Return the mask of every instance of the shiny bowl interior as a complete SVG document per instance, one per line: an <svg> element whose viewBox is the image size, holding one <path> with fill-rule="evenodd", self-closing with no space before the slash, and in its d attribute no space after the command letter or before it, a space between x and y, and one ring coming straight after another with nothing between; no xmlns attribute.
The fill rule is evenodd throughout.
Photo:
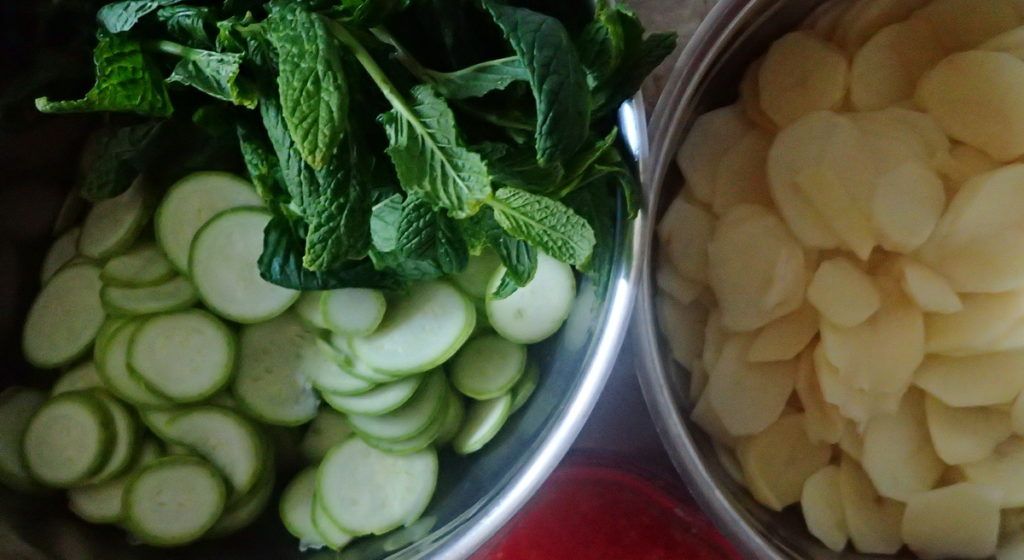
<svg viewBox="0 0 1024 560"><path fill-rule="evenodd" d="M735 102L742 73L749 63L765 51L772 41L794 28L815 9L827 2L822 0L721 0L707 17L677 61L665 89L652 115L650 164L643 172L647 214L651 217L641 233L650 258L643 262L634 325L635 344L642 359L639 372L642 389L661 437L672 460L698 502L745 557L772 559L841 559L878 558L847 551L839 554L829 550L808 534L798 509L792 507L779 514L757 504L745 489L730 476L708 438L689 418L694 402L688 397L689 373L672 360L668 347L657 326L654 307L656 258L654 228L663 210L683 186L683 180L674 163L675 154L695 118L706 111Z"/></svg>

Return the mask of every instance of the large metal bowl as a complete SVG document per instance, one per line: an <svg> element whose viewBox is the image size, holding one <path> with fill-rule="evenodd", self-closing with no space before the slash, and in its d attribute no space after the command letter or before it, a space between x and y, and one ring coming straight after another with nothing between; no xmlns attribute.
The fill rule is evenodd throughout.
<svg viewBox="0 0 1024 560"><path fill-rule="evenodd" d="M27 496L14 494L0 487L0 558L5 560L38 559L85 560L219 559L274 560L336 557L355 560L438 558L456 560L470 556L524 505L568 450L590 412L610 372L627 329L639 268L634 252L645 220L627 221L621 201L612 231L601 232L614 246L612 265L604 272L607 289L601 294L587 278L579 283L577 302L562 332L532 353L542 369L540 385L527 405L512 417L498 437L480 452L465 458L446 453L442 455L441 479L429 509L417 524L381 537L361 540L342 552L298 552L298 542L283 532L273 501L257 524L231 537L174 550L162 550L132 545L120 529L87 525L71 515L61 494ZM33 141L30 137L0 134L0 226L0 388L14 384L46 386L55 376L31 370L20 358L20 322L38 286L39 265L64 195L73 186L75 148L62 146L82 137L83 122L72 122L67 126L53 126L52 137L31 133L39 147L67 152L67 161L37 166L38 174L26 177L10 170L25 167L2 149ZM620 125L629 147L638 160L647 152L644 106L639 100L625 104L620 111Z"/></svg>
<svg viewBox="0 0 1024 560"><path fill-rule="evenodd" d="M643 172L648 220L641 229L647 257L642 268L634 326L636 353L642 357L639 374L641 386L664 445L700 505L746 557L773 559L833 559L878 558L849 552L835 554L809 535L798 512L791 508L780 514L762 508L727 472L707 436L688 419L694 403L688 396L688 373L672 361L667 343L660 334L655 320L653 271L656 264L653 247L656 220L684 183L673 161L681 141L698 115L733 102L737 98L739 81L746 66L765 50L774 39L795 28L811 11L827 2L820 0L720 0L681 54L652 116L650 165Z"/></svg>

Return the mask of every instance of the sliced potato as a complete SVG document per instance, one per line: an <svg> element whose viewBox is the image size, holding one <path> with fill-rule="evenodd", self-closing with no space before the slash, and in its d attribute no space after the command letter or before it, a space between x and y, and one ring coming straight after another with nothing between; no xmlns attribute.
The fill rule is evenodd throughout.
<svg viewBox="0 0 1024 560"><path fill-rule="evenodd" d="M939 172L957 189L973 177L992 171L1002 165L986 153L966 144L958 143L950 149L950 157L943 162L938 168Z"/></svg>
<svg viewBox="0 0 1024 560"><path fill-rule="evenodd" d="M839 371L826 357L823 347L819 344L813 353L815 369L824 399L838 407L842 416L851 420L860 426L864 425L872 418L877 415L895 412L899 407L900 402L905 391L905 387L893 392L869 392L856 387L851 383L840 376Z"/></svg>
<svg viewBox="0 0 1024 560"><path fill-rule="evenodd" d="M710 404L709 393L705 390L691 412L691 420L699 426L701 430L714 440L729 448L735 447L736 443L736 439L726 429L722 419Z"/></svg>
<svg viewBox="0 0 1024 560"><path fill-rule="evenodd" d="M812 166L801 171L796 177L795 183L798 190L828 223L832 231L841 239L843 244L852 251L862 260L867 260L876 242L873 229L867 213L862 211L856 200L850 193L833 170L820 166Z"/></svg>
<svg viewBox="0 0 1024 560"><path fill-rule="evenodd" d="M747 359L753 362L762 362L790 360L798 355L810 342L817 333L819 321L818 315L813 307L805 303L794 312L774 320L763 327L757 334L750 348Z"/></svg>
<svg viewBox="0 0 1024 560"><path fill-rule="evenodd" d="M839 447L847 457L853 458L859 462L863 455L863 439L861 433L854 422L848 420L844 422L841 436L839 442Z"/></svg>
<svg viewBox="0 0 1024 560"><path fill-rule="evenodd" d="M1000 496L997 490L982 485L967 482L921 493L909 498L902 522L901 535L909 548L921 558L986 558L995 553L998 539L1000 516Z"/></svg>
<svg viewBox="0 0 1024 560"><path fill-rule="evenodd" d="M926 400L926 409L929 433L937 454L948 465L958 465L978 461L990 455L996 447L1008 438L1012 434L1010 414L1005 411L987 407L951 407L936 398L929 396Z"/></svg>
<svg viewBox="0 0 1024 560"><path fill-rule="evenodd" d="M834 444L840 441L844 426L844 420L840 414L838 408L825 400L814 368L813 353L809 351L801 354L797 361L796 379L795 388L803 409L803 415L808 438L811 442L818 443Z"/></svg>
<svg viewBox="0 0 1024 560"><path fill-rule="evenodd" d="M776 511L780 511L787 506L799 502L805 482L811 475L827 465L831 456L831 447L826 444L815 444L808 440L801 414L786 414L757 435L741 440L736 447L736 452L749 489L756 500L763 505Z"/></svg>
<svg viewBox="0 0 1024 560"><path fill-rule="evenodd" d="M1015 534L1001 541L995 555L996 560L1024 560L1024 534Z"/></svg>
<svg viewBox="0 0 1024 560"><path fill-rule="evenodd" d="M878 496L870 480L857 462L847 457L843 457L840 466L839 480L844 516L852 544L859 552L871 554L893 554L902 547L901 526L904 509L903 503Z"/></svg>
<svg viewBox="0 0 1024 560"><path fill-rule="evenodd" d="M796 310L802 303L806 280L803 250L776 215L763 207L752 205L740 205L733 208L718 221L707 249L710 284L718 300L722 315L722 323L726 328L736 331L748 331L756 329L777 318Z"/></svg>
<svg viewBox="0 0 1024 560"><path fill-rule="evenodd" d="M920 162L910 161L880 176L876 183L871 208L873 222L881 245L892 252L911 253L928 239L942 215L946 200L944 183L932 169Z"/></svg>
<svg viewBox="0 0 1024 560"><path fill-rule="evenodd" d="M1024 386L1024 350L957 357L931 355L926 358L914 376L914 383L919 387L949 406L958 407L988 406L1010 403L1016 399Z"/></svg>
<svg viewBox="0 0 1024 560"><path fill-rule="evenodd" d="M846 525L840 486L840 468L835 465L827 465L816 472L805 481L800 500L803 516L809 532L817 538L830 549L837 552L844 549L849 538L849 532Z"/></svg>
<svg viewBox="0 0 1024 560"><path fill-rule="evenodd" d="M704 341L704 327L706 323L708 314L707 308L699 302L693 302L687 305L681 305L671 298L660 295L656 300L657 314L661 330L667 338L674 360L689 370L693 369L699 361Z"/></svg>
<svg viewBox="0 0 1024 560"><path fill-rule="evenodd" d="M1018 101L1024 94L1024 61L1005 53L982 51L970 51L950 55L923 76L916 89L915 100L933 116L949 136L979 149L1000 161L1008 161L1024 155L1024 107ZM971 14L985 11L971 8L966 11Z"/></svg>
<svg viewBox="0 0 1024 560"><path fill-rule="evenodd" d="M971 49L1000 34L1020 25L1020 17L1010 0L932 0L929 4L915 13L914 18L926 21L934 27L937 35L950 52Z"/></svg>
<svg viewBox="0 0 1024 560"><path fill-rule="evenodd" d="M848 52L856 52L882 29L902 21L926 3L927 0L863 0L856 9L849 11L840 26L835 42Z"/></svg>
<svg viewBox="0 0 1024 560"><path fill-rule="evenodd" d="M764 58L758 58L747 67L741 80L739 88L740 92L739 104L743 109L747 117L759 128L773 134L778 131L778 126L769 118L760 105L760 90L758 82L758 75Z"/></svg>
<svg viewBox="0 0 1024 560"><path fill-rule="evenodd" d="M901 272L900 283L905 293L926 313L940 313L944 314L955 313L963 309L963 303L946 278L919 262L908 258L901 261Z"/></svg>
<svg viewBox="0 0 1024 560"><path fill-rule="evenodd" d="M734 450L714 440L712 440L712 446L724 470L729 477L744 487L747 485L738 459Z"/></svg>
<svg viewBox="0 0 1024 560"><path fill-rule="evenodd" d="M773 137L763 130L753 130L745 136L723 156L715 177L715 189L713 195L712 208L715 214L721 215L736 205L745 203L771 206L771 198L768 185L766 167L767 157Z"/></svg>
<svg viewBox="0 0 1024 560"><path fill-rule="evenodd" d="M730 105L704 114L696 118L677 155L676 161L684 176L687 188L696 199L707 204L712 204L715 184L715 178L719 164L726 153L754 128L738 105Z"/></svg>
<svg viewBox="0 0 1024 560"><path fill-rule="evenodd" d="M882 109L913 98L918 79L947 55L931 26L923 21L911 20L891 25L881 30L857 51L852 62L850 74L850 98L855 108L862 111Z"/></svg>
<svg viewBox="0 0 1024 560"><path fill-rule="evenodd" d="M833 41L840 26L849 11L855 8L860 4L860 0L834 0L820 5L803 21L801 28L813 34L826 41Z"/></svg>
<svg viewBox="0 0 1024 560"><path fill-rule="evenodd" d="M707 283L707 270L708 264L707 247L714 229L715 220L713 215L694 204L688 202L681 197L677 197L670 205L658 225L658 235L665 254L681 277L699 283Z"/></svg>
<svg viewBox="0 0 1024 560"><path fill-rule="evenodd" d="M1024 399L1019 395L1014 401L1010 411L1012 431L1018 435L1024 435Z"/></svg>
<svg viewBox="0 0 1024 560"><path fill-rule="evenodd" d="M861 463L879 494L896 500L905 501L915 494L933 488L939 479L946 467L936 453L931 441L925 411L923 393L913 390L905 395L897 413L874 416L867 425L863 436L864 445Z"/></svg>
<svg viewBox="0 0 1024 560"><path fill-rule="evenodd" d="M709 373L710 378L706 391L711 406L717 412L729 434L736 437L757 434L777 420L783 411L795 385L796 364L792 362L751 363L745 360L752 340L751 335L734 335L725 341L721 354L715 366Z"/></svg>
<svg viewBox="0 0 1024 560"><path fill-rule="evenodd" d="M841 257L822 261L808 286L806 298L821 314L824 319L841 327L852 327L863 323L877 311L881 304L881 296L872 278L847 259Z"/></svg>
<svg viewBox="0 0 1024 560"><path fill-rule="evenodd" d="M927 113L900 107L892 107L885 110L861 114L859 118L866 118L885 119L904 126L915 133L925 151L926 157L926 162L932 165L937 165L949 158L950 141L935 118Z"/></svg>
<svg viewBox="0 0 1024 560"><path fill-rule="evenodd" d="M703 363L707 371L713 370L719 358L726 339L730 335L722 325L721 318L721 312L717 307L713 307L709 313L704 333L704 345L701 357Z"/></svg>
<svg viewBox="0 0 1024 560"><path fill-rule="evenodd" d="M999 347L999 342L1024 315L1024 289L996 294L966 294L961 297L963 308L958 312L947 314L929 314L926 318L926 348L928 353L941 354L954 356L978 354L992 351Z"/></svg>
<svg viewBox="0 0 1024 560"><path fill-rule="evenodd" d="M657 267L657 271L655 275L655 282L660 291L673 299L680 304L685 305L689 304L696 300L705 286L696 282L682 278L670 263L659 263Z"/></svg>
<svg viewBox="0 0 1024 560"><path fill-rule="evenodd" d="M1002 491L1001 508L1007 508L1024 507L1024 479L1021 475L1024 470L1024 441L1019 438L1012 438L998 446L993 454L980 461L962 465L961 468L969 481L988 486Z"/></svg>
<svg viewBox="0 0 1024 560"><path fill-rule="evenodd" d="M782 128L804 116L815 111L837 108L845 97L848 80L848 66L845 56L833 46L807 32L797 31L785 35L773 43L766 54L758 76L758 83L761 96L761 106L769 117Z"/></svg>
<svg viewBox="0 0 1024 560"><path fill-rule="evenodd" d="M691 368L688 368L689 382L688 394L691 401L697 401L703 394L706 388L709 378L707 371L704 367L702 362L697 360Z"/></svg>
<svg viewBox="0 0 1024 560"><path fill-rule="evenodd" d="M1004 52L1012 53L1021 51L1024 47L1024 26L1014 28L995 36L978 46L977 50Z"/></svg>

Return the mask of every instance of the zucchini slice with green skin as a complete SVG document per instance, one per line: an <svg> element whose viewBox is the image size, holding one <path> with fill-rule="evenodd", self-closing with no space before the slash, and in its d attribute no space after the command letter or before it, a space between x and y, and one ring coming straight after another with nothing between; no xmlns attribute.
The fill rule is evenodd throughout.
<svg viewBox="0 0 1024 560"><path fill-rule="evenodd" d="M356 356L372 368L386 374L399 375L422 373L439 366L453 356L473 332L476 319L476 310L469 298L450 283L442 280L436 280L413 285L408 292L390 303L380 326L370 335L352 340L352 348Z"/></svg>
<svg viewBox="0 0 1024 560"><path fill-rule="evenodd" d="M327 512L323 505L323 501L314 491L312 519L313 526L323 543L329 548L336 551L341 549L353 540L353 536L341 529L333 520Z"/></svg>
<svg viewBox="0 0 1024 560"><path fill-rule="evenodd" d="M464 395L477 400L485 400L499 396L514 386L524 373L527 361L527 350L525 346L511 342L498 335L488 334L471 339L455 356L451 365L451 383Z"/></svg>
<svg viewBox="0 0 1024 560"><path fill-rule="evenodd" d="M424 376L411 376L404 379L377 386L367 392L356 395L341 395L330 393L323 393L322 397L326 403L336 410L349 414L357 414L369 416L386 414L399 408L411 399L421 384Z"/></svg>
<svg viewBox="0 0 1024 560"><path fill-rule="evenodd" d="M464 423L452 442L452 446L456 453L466 455L477 451L494 438L508 418L511 410L512 398L508 393L489 400L473 402L469 408Z"/></svg>
<svg viewBox="0 0 1024 560"><path fill-rule="evenodd" d="M278 316L289 308L300 297L300 292L272 284L261 277L257 263L263 249L263 232L271 217L270 212L262 208L244 207L228 210L217 214L199 230L192 243L189 261L189 271L200 298L210 310L231 321L248 324L263 322Z"/></svg>
<svg viewBox="0 0 1024 560"><path fill-rule="evenodd" d="M124 525L138 538L145 543L154 546L179 546L199 539L214 525L224 511L226 495L226 485L214 467L204 460L196 457L174 456L157 460L141 468L130 481L124 493Z"/></svg>
<svg viewBox="0 0 1024 560"><path fill-rule="evenodd" d="M234 335L223 322L208 312L197 309L156 315L142 322L131 337L128 354L129 370L136 375L153 391L177 403L187 403L201 401L215 394L228 383L234 370L236 344Z"/></svg>
<svg viewBox="0 0 1024 560"><path fill-rule="evenodd" d="M351 438L330 451L321 464L317 475L316 490L323 501L323 507L339 528L352 535L381 534L414 521L420 517L432 498L436 486L438 471L437 453L431 448L405 455L394 455L373 448L359 438Z"/></svg>
<svg viewBox="0 0 1024 560"><path fill-rule="evenodd" d="M321 302L324 291L304 291L295 304L293 308L296 314L303 323L310 329L324 330L328 329L321 310Z"/></svg>
<svg viewBox="0 0 1024 560"><path fill-rule="evenodd" d="M488 319L496 332L510 341L522 344L529 344L539 342L555 334L561 327L570 314L576 295L575 276L570 266L542 253L538 253L538 265L533 279L506 298L498 299L492 296L505 272L504 266L496 272L489 287L486 305Z"/></svg>
<svg viewBox="0 0 1024 560"><path fill-rule="evenodd" d="M161 446L154 440L146 438L140 446L134 463L130 471L111 480L105 482L72 488L68 491L69 507L74 513L84 520L93 523L117 523L123 519L123 496L129 482L137 470L162 456Z"/></svg>
<svg viewBox="0 0 1024 560"><path fill-rule="evenodd" d="M445 445L451 442L460 429L465 417L465 405L462 398L456 391L448 391L448 402L445 409L445 413L441 427L436 439L437 446Z"/></svg>
<svg viewBox="0 0 1024 560"><path fill-rule="evenodd" d="M329 408L323 407L307 429L300 444L302 453L305 459L310 462L318 462L325 456L328 450L341 443L354 433L344 415Z"/></svg>
<svg viewBox="0 0 1024 560"><path fill-rule="evenodd" d="M262 206L263 202L251 184L234 175L220 172L198 172L186 176L170 187L156 211L154 219L154 229L157 241L175 268L184 275L189 273L188 263L191 244L198 230L216 214L229 209L244 206Z"/></svg>
<svg viewBox="0 0 1024 560"><path fill-rule="evenodd" d="M99 376L97 368L94 361L87 361L81 363L64 373L56 382L52 388L50 395L55 396L67 392L102 387L102 381Z"/></svg>
<svg viewBox="0 0 1024 560"><path fill-rule="evenodd" d="M64 233L54 241L43 260L40 277L42 283L46 283L54 274L73 259L77 254L77 244L81 231L81 227L74 227Z"/></svg>
<svg viewBox="0 0 1024 560"><path fill-rule="evenodd" d="M300 540L300 549L321 548L325 546L321 536L314 526L313 517L314 495L316 491L317 471L316 466L311 466L300 472L286 487L282 494L279 505L279 515L287 531Z"/></svg>
<svg viewBox="0 0 1024 560"><path fill-rule="evenodd" d="M176 270L158 246L152 242L141 242L123 254L112 257L104 264L101 274L101 278L106 286L141 287L159 284L167 281L176 276Z"/></svg>
<svg viewBox="0 0 1024 560"><path fill-rule="evenodd" d="M468 295L475 300L483 300L488 294L487 288L495 272L501 265L500 259L495 251L488 246L478 255L474 255L469 258L467 265L462 271L451 276L452 281Z"/></svg>
<svg viewBox="0 0 1024 560"><path fill-rule="evenodd" d="M66 488L78 485L88 480L102 469L109 459L114 435L113 420L108 410L96 396L82 391L61 394L49 400L32 416L25 430L22 442L25 462L28 471L35 480L47 486Z"/></svg>
<svg viewBox="0 0 1024 560"><path fill-rule="evenodd" d="M377 371L369 366L354 354L352 347L352 339L337 333L331 333L328 339L328 344L321 349L333 358L345 372L352 376L373 384L387 383L406 376L404 375L393 375Z"/></svg>
<svg viewBox="0 0 1024 560"><path fill-rule="evenodd" d="M228 485L229 495L232 500L248 493L259 480L263 473L265 465L273 461L265 441L256 427L249 421L233 411L215 406L198 406L185 409L167 422L166 431L171 441L186 446L211 463L221 473Z"/></svg>
<svg viewBox="0 0 1024 560"><path fill-rule="evenodd" d="M151 432L162 440L166 442L171 440L171 434L169 426L172 419L186 409L183 408L138 408L139 416L142 422Z"/></svg>
<svg viewBox="0 0 1024 560"><path fill-rule="evenodd" d="M37 485L28 472L25 464L22 446L23 436L31 418L43 405L47 399L46 395L39 390L22 387L11 387L0 392L0 483L19 491L28 491L36 489Z"/></svg>
<svg viewBox="0 0 1024 560"><path fill-rule="evenodd" d="M123 251L132 245L148 221L152 210L151 196L141 176L123 193L113 198L100 201L94 204L84 219L78 242L78 251L83 255L92 259L103 259Z"/></svg>
<svg viewBox="0 0 1024 560"><path fill-rule="evenodd" d="M293 313L287 313L267 322L243 327L240 335L237 373L232 384L233 393L242 409L265 423L288 426L301 425L313 419L318 412L320 399L310 382L302 372L301 367L311 351L316 352L312 334L308 332Z"/></svg>
<svg viewBox="0 0 1024 560"><path fill-rule="evenodd" d="M339 355L330 343L323 339L318 337L315 342L319 356L310 356L304 362L304 372L314 386L322 392L329 392L344 395L355 395L365 393L374 387L375 383L353 375L349 373L350 367L341 367L346 360L344 356Z"/></svg>
<svg viewBox="0 0 1024 560"><path fill-rule="evenodd" d="M323 321L329 330L350 337L366 336L372 333L380 324L385 314L387 303L383 293L378 290L363 288L343 288L334 290L325 291L321 298L321 314Z"/></svg>
<svg viewBox="0 0 1024 560"><path fill-rule="evenodd" d="M273 494L275 478L275 470L272 463L268 463L261 478L247 494L237 499L234 504L230 505L223 514L204 536L204 538L219 538L236 532L248 526L257 519L266 508Z"/></svg>
<svg viewBox="0 0 1024 560"><path fill-rule="evenodd" d="M99 400L107 410L112 420L112 437L110 454L108 459L100 471L88 480L86 484L95 484L107 481L120 475L131 466L136 454L138 443L141 433L139 423L132 411L118 400L102 389L93 389L88 391Z"/></svg>
<svg viewBox="0 0 1024 560"><path fill-rule="evenodd" d="M24 327L22 342L25 359L33 365L42 368L54 368L71 363L86 353L95 339L106 317L100 298L101 287L100 270L96 265L85 263L68 266L62 269L45 285L31 306Z"/></svg>
<svg viewBox="0 0 1024 560"><path fill-rule="evenodd" d="M438 440L447 417L447 410L450 402L446 395L440 410L424 429L412 436L401 440L384 440L371 437L364 434L359 435L371 446L382 451L393 454L407 454L420 451L432 445ZM451 394L451 390L446 393Z"/></svg>
<svg viewBox="0 0 1024 560"><path fill-rule="evenodd" d="M96 348L95 359L99 374L105 388L120 398L137 407L144 408L148 407L165 408L173 406L173 402L153 391L138 378L130 372L128 365L128 354L132 337L141 324L143 319L135 319L121 324L106 339L105 345Z"/></svg>
<svg viewBox="0 0 1024 560"><path fill-rule="evenodd" d="M519 380L512 388L510 392L512 399L510 414L514 413L520 409L529 399L535 391L540 381L539 367L534 362L527 365L523 376Z"/></svg>
<svg viewBox="0 0 1024 560"><path fill-rule="evenodd" d="M165 282L154 285L142 287L127 287L107 285L101 289L100 296L104 309L113 316L132 316L152 314L187 309L193 306L198 300L198 295L194 287L186 277L176 276Z"/></svg>
<svg viewBox="0 0 1024 560"><path fill-rule="evenodd" d="M448 388L444 373L439 370L426 375L426 378L409 401L399 408L386 414L371 416L350 413L348 417L349 423L356 432L371 439L383 441L397 441L409 439L424 431L437 418L442 415L447 399Z"/></svg>

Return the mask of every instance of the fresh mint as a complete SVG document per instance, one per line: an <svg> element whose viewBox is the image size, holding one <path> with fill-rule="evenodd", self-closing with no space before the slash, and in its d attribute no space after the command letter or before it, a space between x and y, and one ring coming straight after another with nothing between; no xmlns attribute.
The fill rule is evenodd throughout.
<svg viewBox="0 0 1024 560"><path fill-rule="evenodd" d="M191 86L213 97L249 108L256 107L258 96L253 86L240 77L241 68L244 58L240 53L223 53L186 47L162 40L158 45L160 49L182 57L166 81Z"/></svg>
<svg viewBox="0 0 1024 560"><path fill-rule="evenodd" d="M546 197L510 187L506 187L498 190L490 204L497 222L511 235L532 245L551 256L564 262L578 266L583 265L589 260L595 243L595 236L592 227L581 217L565 204Z"/></svg>
<svg viewBox="0 0 1024 560"><path fill-rule="evenodd" d="M184 0L125 0L105 5L100 8L97 14L97 20L102 27L110 33L118 33L129 31L145 16L165 6L170 6L179 3Z"/></svg>
<svg viewBox="0 0 1024 560"><path fill-rule="evenodd" d="M452 72L439 72L426 70L423 75L438 91L441 95L449 99L463 99L483 96L493 91L503 90L516 81L528 81L530 76L518 57L507 57L483 62Z"/></svg>

